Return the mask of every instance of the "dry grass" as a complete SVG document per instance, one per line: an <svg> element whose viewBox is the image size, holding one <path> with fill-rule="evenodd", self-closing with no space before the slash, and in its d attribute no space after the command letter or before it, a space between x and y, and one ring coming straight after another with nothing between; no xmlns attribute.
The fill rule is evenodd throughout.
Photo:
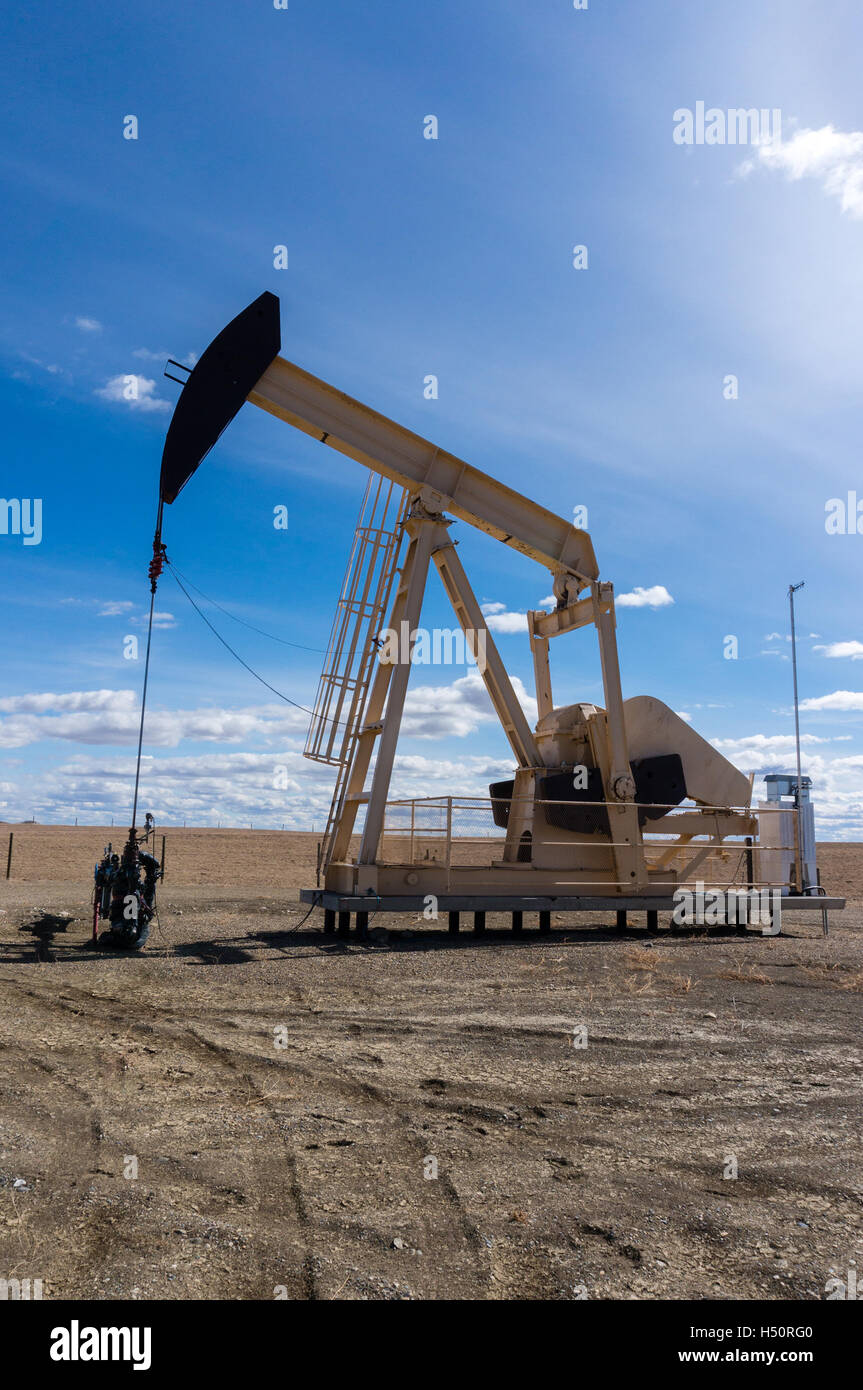
<svg viewBox="0 0 863 1390"><path fill-rule="evenodd" d="M653 993L654 980L649 976L630 975L622 983L622 989L624 993L636 996L642 996Z"/></svg>
<svg viewBox="0 0 863 1390"><path fill-rule="evenodd" d="M623 960L630 968L639 971L653 971L657 970L663 958L655 950L645 947L633 947L623 951Z"/></svg>
<svg viewBox="0 0 863 1390"><path fill-rule="evenodd" d="M839 982L839 989L855 992L863 993L863 971L856 971L848 974L845 978Z"/></svg>
<svg viewBox="0 0 863 1390"><path fill-rule="evenodd" d="M836 963L801 966L801 973L814 983L827 985L838 990L859 993L863 993L863 971L854 969L846 965Z"/></svg>
<svg viewBox="0 0 863 1390"><path fill-rule="evenodd" d="M737 966L716 973L714 978L722 980L735 981L757 984L771 984L770 978L754 966Z"/></svg>
<svg viewBox="0 0 863 1390"><path fill-rule="evenodd" d="M663 968L670 964L670 958L667 954L648 947L635 946L623 952L623 960L634 973L623 982L623 988L626 993L641 996L661 991L665 985L670 993L678 995L689 993L693 986L693 976L669 972Z"/></svg>
<svg viewBox="0 0 863 1390"><path fill-rule="evenodd" d="M310 1014L317 1015L321 1013L323 1006L318 992L310 987L299 987L295 992L295 997L297 1002L307 1009Z"/></svg>

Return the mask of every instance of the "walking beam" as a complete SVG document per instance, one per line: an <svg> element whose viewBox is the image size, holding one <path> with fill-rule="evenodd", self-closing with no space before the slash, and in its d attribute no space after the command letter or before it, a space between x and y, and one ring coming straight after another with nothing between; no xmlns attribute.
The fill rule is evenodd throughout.
<svg viewBox="0 0 863 1390"><path fill-rule="evenodd" d="M579 590L598 577L598 567L590 536L533 501L282 358L275 357L248 395L248 401L412 491L425 488L440 497L436 509L454 515L548 567L554 573L565 571L575 576Z"/></svg>

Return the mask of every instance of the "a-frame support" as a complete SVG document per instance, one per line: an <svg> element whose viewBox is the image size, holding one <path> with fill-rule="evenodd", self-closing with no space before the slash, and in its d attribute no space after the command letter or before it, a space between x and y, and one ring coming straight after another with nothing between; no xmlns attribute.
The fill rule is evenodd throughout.
<svg viewBox="0 0 863 1390"><path fill-rule="evenodd" d="M521 769L537 769L541 764L539 752L532 732L459 558L455 546L445 526L440 525L433 549L432 556L446 591L466 638L474 644L474 653L481 652L480 672L498 717Z"/></svg>
<svg viewBox="0 0 863 1390"><path fill-rule="evenodd" d="M611 826L611 845L618 882L633 890L645 887L648 881L635 798L635 787L630 768L617 647L613 584L593 582L587 596L549 613L537 611L528 613L528 627L535 674L539 719L554 710L549 663L549 642L552 637L592 624L596 626L604 691L606 736L595 750L602 774Z"/></svg>
<svg viewBox="0 0 863 1390"><path fill-rule="evenodd" d="M414 510L408 517L407 529L411 538L406 563L390 619L390 629L398 638L398 659L395 664L380 663L370 702L370 719L380 719L380 714L372 707L378 679L388 690L385 715L379 730L379 742L358 862L365 865L376 861L411 667L412 646L410 635L418 628L437 520ZM402 650L401 639L403 631L408 634L408 651ZM371 748L371 743L363 775L367 769Z"/></svg>
<svg viewBox="0 0 863 1390"><path fill-rule="evenodd" d="M410 542L389 618L389 630L396 639L396 661L377 664L362 727L358 735L332 846L331 862L347 863L359 807L366 804L366 816L357 863L362 867L376 864L411 668L412 635L419 626L430 560L435 564L517 762L503 860L516 863L523 834L531 827L537 774L543 767L537 744L448 531L448 524L439 513L429 513L417 500L405 522ZM603 751L603 771L612 823L612 850L619 881L636 889L646 881L637 813L629 766L614 631L613 591L610 585L593 584L588 598L556 615L531 614L529 624L537 674L540 709L544 713L551 702L547 638L558 628L594 622L598 633L605 693L608 746ZM370 790L364 790L376 743L377 752ZM578 609L576 619L567 615Z"/></svg>
<svg viewBox="0 0 863 1390"><path fill-rule="evenodd" d="M517 862L524 835L532 829L537 770L543 765L535 739L457 553L455 545L443 526L442 535L433 552L433 558L466 639L471 638L475 655L482 654L478 664L493 706L517 761L512 798L510 804L503 858L508 864Z"/></svg>
<svg viewBox="0 0 863 1390"><path fill-rule="evenodd" d="M515 859L521 832L530 822L535 774L542 764L535 739L458 556L443 518L415 504L405 524L410 541L387 626L397 638L414 632L419 625L429 563L433 558L465 638L474 656L494 707L518 763L517 780L505 857ZM376 861L411 668L410 655L397 641L398 659L393 663L378 662L362 726L358 735L344 796L332 842L330 862L347 863L359 807L366 804L366 815L357 864L372 865ZM364 790L376 743L377 751L370 790Z"/></svg>
<svg viewBox="0 0 863 1390"><path fill-rule="evenodd" d="M635 787L629 761L618 655L615 632L616 625L612 584L595 582L591 586L593 618L597 630L606 710L609 765L607 773L606 793L614 861L619 882L634 891L646 885L647 876L635 797Z"/></svg>

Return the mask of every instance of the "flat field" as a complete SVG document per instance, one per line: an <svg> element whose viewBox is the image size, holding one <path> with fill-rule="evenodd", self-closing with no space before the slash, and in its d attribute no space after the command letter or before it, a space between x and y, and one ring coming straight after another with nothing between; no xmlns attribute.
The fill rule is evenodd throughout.
<svg viewBox="0 0 863 1390"><path fill-rule="evenodd" d="M371 946L324 937L319 910L306 919L296 891L314 885L314 834L167 829L167 879L160 892L160 921L142 957L96 957L89 949L92 868L115 829L0 825L1 874L9 828L15 833L12 878L0 881L0 1277L42 1278L45 1297L223 1299L320 1298L324 1299L823 1298L826 1280L845 1273L863 1246L860 1038L863 1012L863 845L821 845L819 861L826 890L850 899L823 939L819 913L786 917L781 938L698 932L616 933L609 917L554 918L552 936L513 938L493 914L484 940L406 916L373 919ZM39 936L29 929L45 915L69 913L67 930Z"/></svg>

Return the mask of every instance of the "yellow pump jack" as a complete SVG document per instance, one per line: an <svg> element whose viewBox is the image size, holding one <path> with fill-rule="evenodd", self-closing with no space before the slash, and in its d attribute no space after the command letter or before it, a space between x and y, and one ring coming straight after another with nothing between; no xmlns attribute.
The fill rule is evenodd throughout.
<svg viewBox="0 0 863 1390"><path fill-rule="evenodd" d="M676 890L693 883L783 890L783 906L813 906L812 898L764 878L759 830L776 805L751 808L751 781L660 700L645 695L624 700L621 689L612 583L601 580L590 535L535 502L280 357L279 302L265 293L217 336L185 381L166 439L160 498L170 504L245 400L362 464L371 474L335 619L305 753L338 769L330 814L321 847L318 886L300 895L325 907L326 929L346 930L352 911L363 935L370 911L446 910L456 931L459 912L470 909L481 932L486 911L510 911L517 931L525 911L539 911L541 929L549 926L551 912L615 908L622 923L628 908L647 910L649 922L673 904ZM390 786L411 668L410 651L399 660L381 659L381 633L419 629L426 581L433 563L470 649L484 652L479 671L514 756L514 777L489 789L489 798L438 797L390 801ZM556 608L526 614L536 682L537 724L531 728L458 555L451 531L454 520L467 523L534 560L550 572ZM554 707L549 660L550 641L586 626L596 629L605 703ZM826 907L845 903L820 897L826 925Z"/></svg>

